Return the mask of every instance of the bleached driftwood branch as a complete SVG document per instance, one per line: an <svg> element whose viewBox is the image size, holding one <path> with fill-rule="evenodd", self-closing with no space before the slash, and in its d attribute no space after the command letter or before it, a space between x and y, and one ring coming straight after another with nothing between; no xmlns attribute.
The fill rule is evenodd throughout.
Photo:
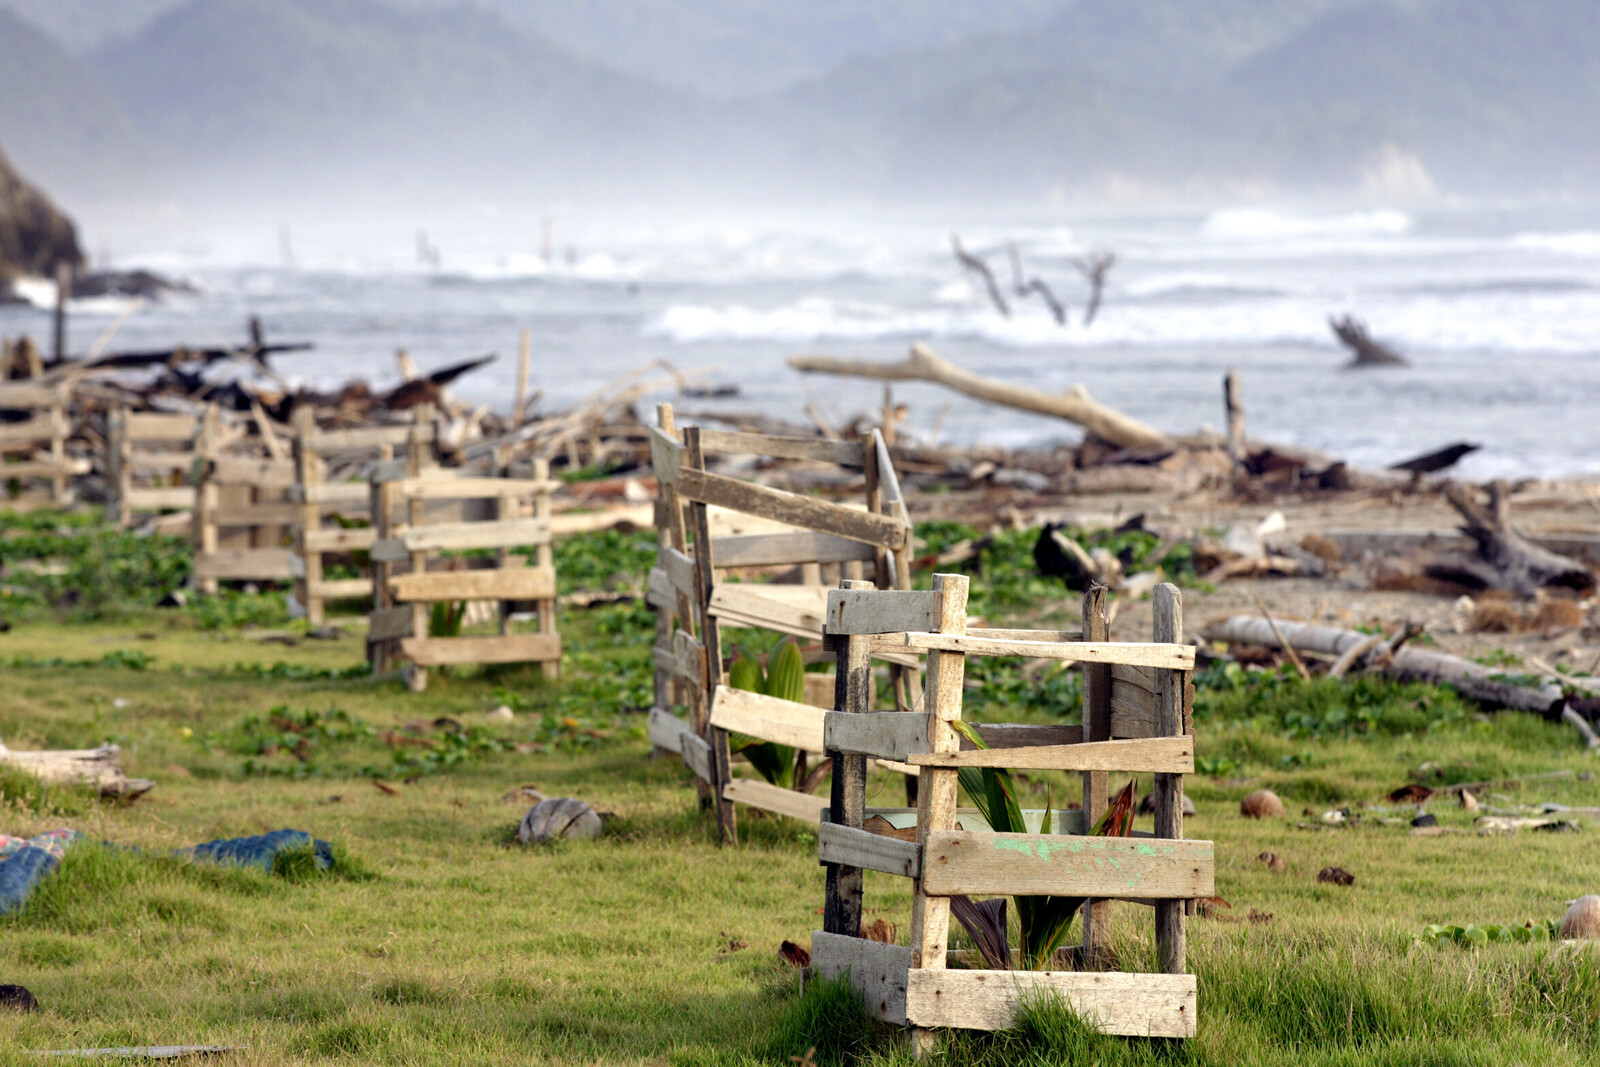
<svg viewBox="0 0 1600 1067"><path fill-rule="evenodd" d="M94 749L82 750L14 751L0 743L0 764L16 767L48 783L65 783L84 782L96 786L102 796L131 799L149 790L155 784L148 780L127 778L119 766L119 746L107 743Z"/></svg>
<svg viewBox="0 0 1600 1067"><path fill-rule="evenodd" d="M1078 425L1111 444L1127 448L1169 448L1173 443L1167 435L1122 413L1095 402L1081 384L1063 394L1055 394L978 376L941 358L921 343L914 343L906 360L895 364L812 355L791 356L787 363L796 370L886 380L913 380L934 382L981 400L1064 419Z"/></svg>

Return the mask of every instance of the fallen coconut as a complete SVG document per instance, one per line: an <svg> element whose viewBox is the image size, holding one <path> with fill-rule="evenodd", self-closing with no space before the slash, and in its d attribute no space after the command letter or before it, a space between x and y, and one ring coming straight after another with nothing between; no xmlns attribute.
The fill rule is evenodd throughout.
<svg viewBox="0 0 1600 1067"><path fill-rule="evenodd" d="M1138 813L1142 815L1154 814L1155 810L1155 794L1151 793L1146 795L1141 801L1138 808ZM1192 817L1197 816L1197 810L1191 798L1186 793L1182 798L1182 814L1186 817Z"/></svg>
<svg viewBox="0 0 1600 1067"><path fill-rule="evenodd" d="M1273 791L1266 789L1260 789L1250 794L1241 801L1240 811L1244 817L1256 819L1283 816L1285 808L1281 800Z"/></svg>
<svg viewBox="0 0 1600 1067"><path fill-rule="evenodd" d="M1600 895L1591 894L1583 896L1572 902L1561 921L1560 934L1563 939L1589 939L1600 938Z"/></svg>
<svg viewBox="0 0 1600 1067"><path fill-rule="evenodd" d="M573 798L548 798L537 804L526 813L518 831L518 840L524 844L544 843L558 838L589 839L599 836L603 828L601 816L586 802Z"/></svg>
<svg viewBox="0 0 1600 1067"><path fill-rule="evenodd" d="M1341 867L1330 866L1322 869L1318 874L1316 879L1317 883L1325 883L1343 886L1349 886L1355 883L1355 876Z"/></svg>

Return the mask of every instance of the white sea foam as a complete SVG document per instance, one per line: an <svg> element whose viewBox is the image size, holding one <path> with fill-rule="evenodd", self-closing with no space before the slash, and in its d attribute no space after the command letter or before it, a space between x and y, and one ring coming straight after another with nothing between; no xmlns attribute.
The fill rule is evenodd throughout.
<svg viewBox="0 0 1600 1067"><path fill-rule="evenodd" d="M1574 230L1562 232L1529 232L1516 234L1509 240L1513 247L1584 257L1600 257L1600 231L1590 230Z"/></svg>
<svg viewBox="0 0 1600 1067"><path fill-rule="evenodd" d="M1250 208L1235 208L1215 211L1206 217L1200 228L1201 236L1210 239L1238 241L1271 241L1289 238L1368 237L1379 236L1393 237L1405 235L1413 229L1413 220L1403 212L1387 209L1323 216L1294 215L1266 209Z"/></svg>

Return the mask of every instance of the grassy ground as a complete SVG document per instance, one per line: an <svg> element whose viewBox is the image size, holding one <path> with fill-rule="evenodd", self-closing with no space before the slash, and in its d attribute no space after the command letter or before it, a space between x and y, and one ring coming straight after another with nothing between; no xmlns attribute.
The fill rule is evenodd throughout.
<svg viewBox="0 0 1600 1067"><path fill-rule="evenodd" d="M804 942L820 921L822 878L811 833L793 822L743 813L740 847L720 850L681 765L649 759L640 716L620 709L648 663L648 633L625 607L563 618L571 655L563 683L549 687L531 669L435 676L420 696L393 680L338 676L361 661L359 637L275 645L197 611L135 608L95 620L17 609L0 641L0 735L12 748L77 747L108 739L122 744L127 771L160 783L130 807L1 778L0 832L25 835L65 824L138 852L78 847L26 909L0 920L0 979L33 989L46 1010L0 1026L0 1062L32 1062L25 1049L159 1043L249 1044L232 1062L786 1064L815 1045L817 1062L898 1062L904 1053L825 986L800 996L796 974L774 955L781 939ZM1548 1064L1600 1061L1600 954L1541 944L1439 949L1418 940L1426 923L1510 923L1558 917L1569 898L1600 889L1592 823L1579 833L1477 837L1454 806L1435 808L1450 835L1416 838L1381 798L1397 785L1569 770L1575 775L1486 791L1487 805L1600 804L1592 761L1563 729L1521 716L1485 717L1440 689L1216 677L1202 692L1197 716L1202 769L1188 787L1200 810L1186 832L1216 840L1223 918L1190 920L1190 961L1201 982L1200 1037L1184 1045L1097 1038L1047 1004L1012 1035L955 1037L945 1053L949 1063ZM341 864L323 875L221 871L164 856L179 845L290 826L338 844ZM527 850L512 841L526 803L504 796L522 784L586 799L618 815L602 839ZM1026 685L1002 672L978 678L972 704L993 720L1051 717L1072 702L1071 676ZM1150 913L1129 904L1116 915L1115 944L1125 966L1148 965ZM868 873L867 915L909 927L907 883ZM1237 816L1239 798L1262 784L1278 790L1290 808L1286 817L1252 824ZM1037 799L1072 799L1071 783L1042 774L1028 782ZM1339 829L1321 829L1323 811L1366 802L1365 817ZM991 608L992 618L1032 617L1051 606L1024 598ZM1333 864L1356 874L1352 887L1317 884L1316 871ZM490 724L483 713L502 701L518 708L516 723ZM1288 869L1274 874L1254 857L1277 851Z"/></svg>

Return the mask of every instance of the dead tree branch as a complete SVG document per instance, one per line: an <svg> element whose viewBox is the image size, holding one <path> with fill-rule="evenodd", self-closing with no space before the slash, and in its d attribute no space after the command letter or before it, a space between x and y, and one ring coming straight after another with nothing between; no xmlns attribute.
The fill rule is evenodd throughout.
<svg viewBox="0 0 1600 1067"><path fill-rule="evenodd" d="M959 263L966 269L981 276L991 301L999 312L1006 317L1010 317L1011 310L990 267L983 259L965 250L958 235L952 233L951 238L953 252Z"/></svg>

